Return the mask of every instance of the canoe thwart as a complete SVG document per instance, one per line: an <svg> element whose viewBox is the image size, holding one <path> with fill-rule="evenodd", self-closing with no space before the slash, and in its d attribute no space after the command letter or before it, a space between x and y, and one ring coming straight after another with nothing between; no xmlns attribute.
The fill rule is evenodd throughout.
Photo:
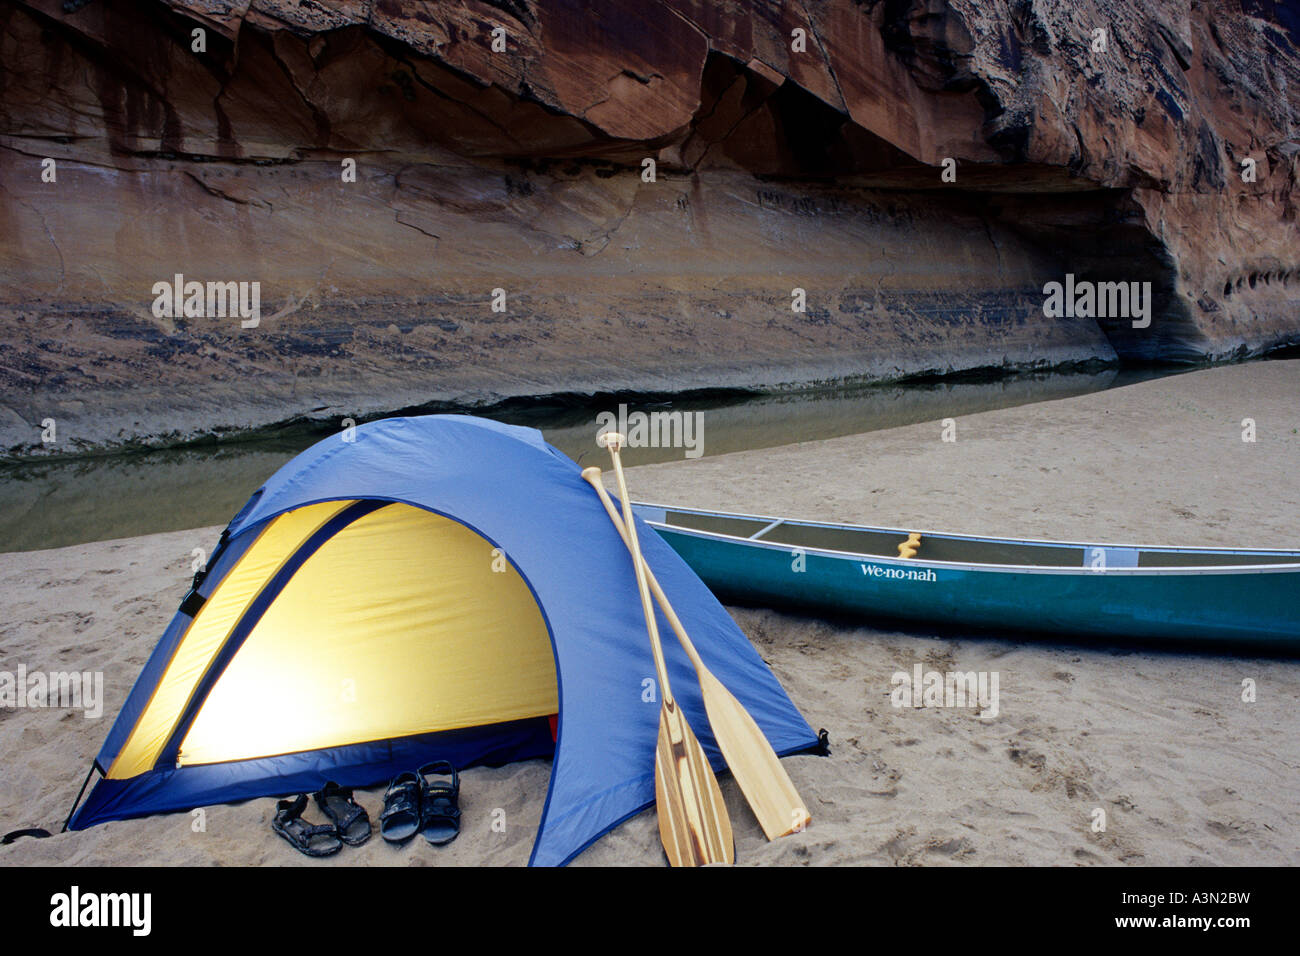
<svg viewBox="0 0 1300 956"><path fill-rule="evenodd" d="M756 540L783 523L784 519L775 519L759 530L748 536L752 540Z"/></svg>

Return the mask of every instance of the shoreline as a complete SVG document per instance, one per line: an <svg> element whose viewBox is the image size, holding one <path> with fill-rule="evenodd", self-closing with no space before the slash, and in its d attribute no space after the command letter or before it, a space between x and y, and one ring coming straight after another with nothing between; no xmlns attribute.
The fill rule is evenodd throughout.
<svg viewBox="0 0 1300 956"><path fill-rule="evenodd" d="M254 442L220 442L198 447L79 459L55 459L0 468L0 551L41 549L225 522L274 470L314 442L337 433L335 427L326 433L275 436ZM967 414L1115 388L1154 373L1126 373L1113 369L1090 373L1069 373L798 392L745 398L645 403L637 411L682 423L678 435L691 445L685 450L662 445L636 449L638 463L665 462L706 453L713 455L880 430L956 413ZM592 452L592 439L602 419L594 407L547 407L498 416L495 420L541 428L547 441L577 461ZM618 415L626 407L611 400L601 411Z"/></svg>
<svg viewBox="0 0 1300 956"><path fill-rule="evenodd" d="M1119 360L1093 357L967 365L955 363L887 374L845 373L836 362L827 366L827 374L771 381L741 374L723 375L724 384L668 388L648 382L585 388L580 383L537 393L482 393L464 390L423 400L408 389L397 389L407 403L331 404L310 409L289 410L281 418L259 406L225 413L254 415L245 425L218 421L196 424L187 431L159 430L112 436L103 421L71 419L91 437L71 436L75 450L53 449L39 440L41 426L26 420L13 408L0 403L0 470L47 462L70 462L122 455L240 445L279 438L329 434L337 421L350 417L358 424L389 417L430 414L466 414L507 419L539 407L595 410L609 405L738 400L896 387L975 383L1121 371L1126 367ZM1173 375L1197 367L1179 362L1153 365ZM1268 351L1249 358L1225 360L1230 363L1266 359ZM110 401L98 403L110 410L102 417L115 418L115 404ZM24 397L23 403L35 409L34 399ZM38 437L20 440L23 431ZM78 408L91 404L79 397ZM50 404L67 404L55 397Z"/></svg>
<svg viewBox="0 0 1300 956"><path fill-rule="evenodd" d="M628 387L590 390L563 388L531 394L511 394L480 396L464 393L409 404L354 408L339 406L302 411L244 426L218 423L198 426L185 433L160 431L121 439L85 440L73 451L53 450L38 441L13 442L23 427L0 422L0 471L45 463L66 463L155 452L238 446L283 438L330 434L334 420L351 417L359 424L389 417L429 414L469 414L510 420L510 416L522 416L539 407L593 411L610 405L713 401L738 401L847 391L989 383L1071 375L1151 371L1158 378L1215 368L1285 360L1300 347L1300 343L1286 342L1262 350L1201 362L1128 363L1112 358L1076 358L1053 362L1011 362L924 368L882 376L868 373L670 389ZM23 421L29 431L40 432L39 426ZM21 417L1 404L0 412L8 411L11 418Z"/></svg>

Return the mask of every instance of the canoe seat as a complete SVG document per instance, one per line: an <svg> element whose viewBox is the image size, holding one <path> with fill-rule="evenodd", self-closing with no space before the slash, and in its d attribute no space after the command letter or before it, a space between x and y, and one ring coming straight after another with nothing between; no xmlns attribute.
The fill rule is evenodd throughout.
<svg viewBox="0 0 1300 956"><path fill-rule="evenodd" d="M905 541L900 542L897 546L899 558L911 558L915 556L919 548L920 542L920 532L911 532Z"/></svg>

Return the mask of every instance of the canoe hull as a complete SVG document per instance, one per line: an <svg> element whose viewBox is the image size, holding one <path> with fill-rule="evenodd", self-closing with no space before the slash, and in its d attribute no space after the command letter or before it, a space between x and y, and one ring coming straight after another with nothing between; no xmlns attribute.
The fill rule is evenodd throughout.
<svg viewBox="0 0 1300 956"><path fill-rule="evenodd" d="M1112 639L1166 639L1177 642L1250 643L1300 647L1300 623L1295 596L1300 593L1300 569L1118 570L945 567L869 556L802 551L798 548L703 534L653 523L655 529L721 599L733 603L819 611L875 619L901 619L997 631L1027 631Z"/></svg>

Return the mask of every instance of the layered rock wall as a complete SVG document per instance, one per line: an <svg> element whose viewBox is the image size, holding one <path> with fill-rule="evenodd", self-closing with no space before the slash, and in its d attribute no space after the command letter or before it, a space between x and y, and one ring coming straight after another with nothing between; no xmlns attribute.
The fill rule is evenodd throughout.
<svg viewBox="0 0 1300 956"><path fill-rule="evenodd" d="M599 3L516 0L444 2L16 2L0 1L0 452L15 455L170 441L309 415L373 414L434 401L481 402L551 392L783 386L994 366L1042 366L1101 359L1188 361L1256 352L1300 338L1300 254L1295 221L1300 144L1300 22L1287 6L1270 2L850 0ZM154 285L179 273L188 280L260 282L261 320L255 329L228 317L154 315ZM1150 282L1154 300L1149 327L1123 317L1044 316L1044 285L1070 274L1082 281ZM61 423L60 442L41 444L41 421ZM343 181L344 160L356 161L356 182Z"/></svg>

